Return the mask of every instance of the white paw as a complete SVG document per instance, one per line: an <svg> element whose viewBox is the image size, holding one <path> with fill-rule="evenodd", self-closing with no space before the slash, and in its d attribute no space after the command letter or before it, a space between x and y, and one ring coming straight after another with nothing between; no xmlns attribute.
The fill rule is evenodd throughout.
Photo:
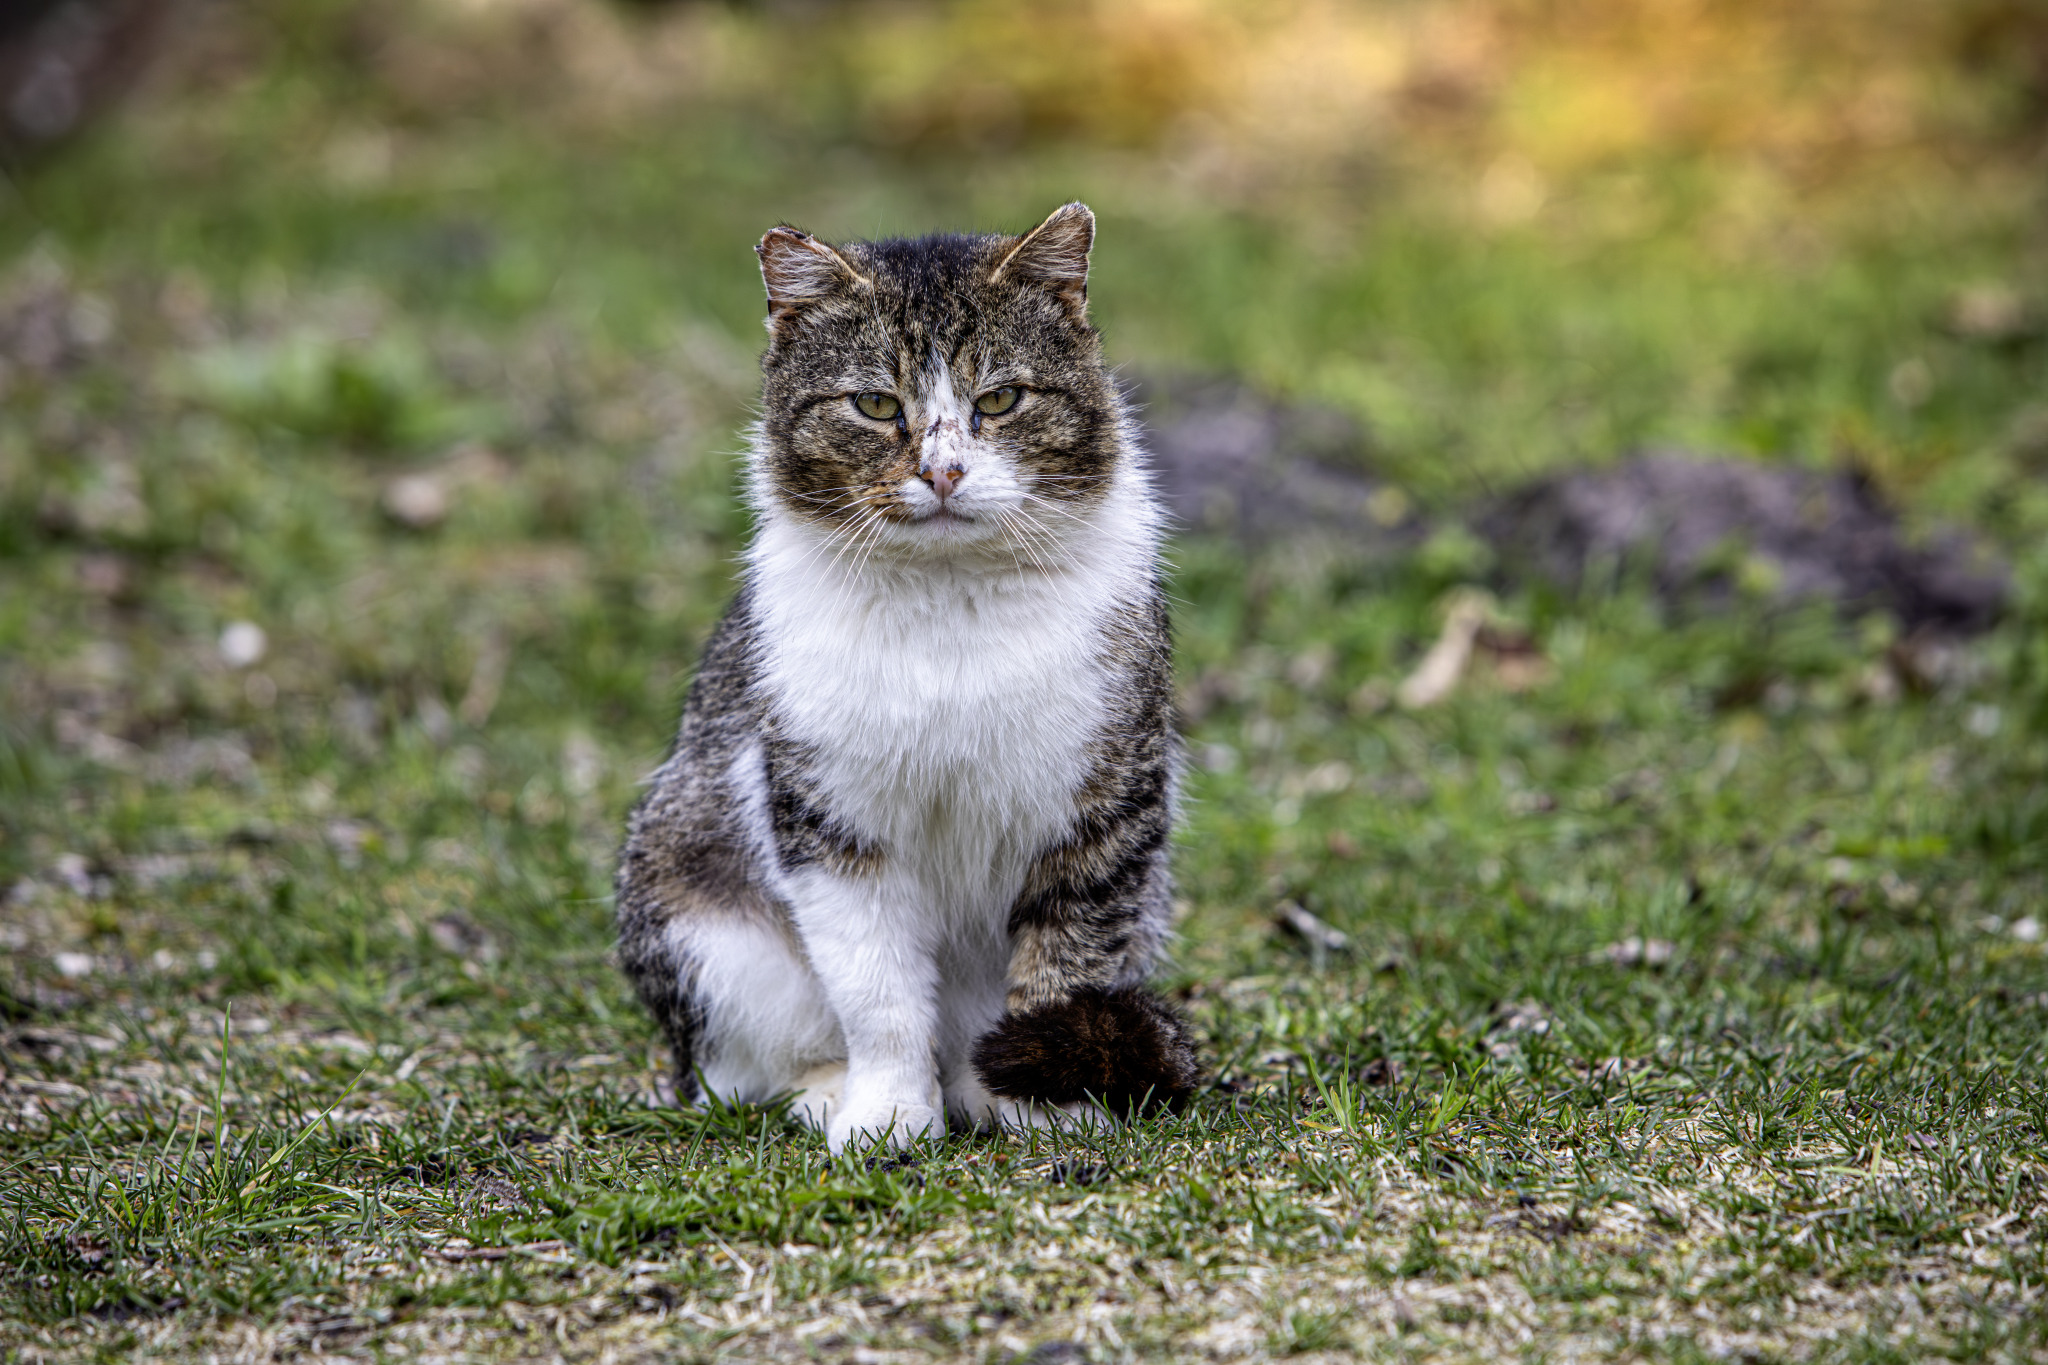
<svg viewBox="0 0 2048 1365"><path fill-rule="evenodd" d="M1002 1127L1015 1130L1036 1129L1090 1129L1109 1126L1112 1118L1108 1112L1090 1101L1078 1101L1065 1104L1053 1104L1036 1101L1001 1100L997 1123Z"/></svg>
<svg viewBox="0 0 2048 1365"><path fill-rule="evenodd" d="M915 1101L882 1101L851 1106L831 1115L827 1127L828 1147L835 1155L846 1150L873 1147L901 1150L928 1138L935 1138L943 1134L943 1123L939 1112L931 1105Z"/></svg>
<svg viewBox="0 0 2048 1365"><path fill-rule="evenodd" d="M1068 1129L1108 1124L1110 1117L1107 1112L1091 1102L1081 1101L1060 1105L998 1097L988 1091L971 1072L953 1082L946 1096L946 1111L958 1122L983 1130Z"/></svg>
<svg viewBox="0 0 2048 1365"><path fill-rule="evenodd" d="M958 1128L985 1131L1001 1126L1001 1108L1006 1102L992 1095L971 1068L963 1068L946 1081L944 1088L944 1106L948 1119Z"/></svg>
<svg viewBox="0 0 2048 1365"><path fill-rule="evenodd" d="M790 1115L814 1130L827 1130L832 1114L841 1108L846 1071L845 1061L836 1061L813 1067L797 1078L795 1085L796 1094L791 1104Z"/></svg>

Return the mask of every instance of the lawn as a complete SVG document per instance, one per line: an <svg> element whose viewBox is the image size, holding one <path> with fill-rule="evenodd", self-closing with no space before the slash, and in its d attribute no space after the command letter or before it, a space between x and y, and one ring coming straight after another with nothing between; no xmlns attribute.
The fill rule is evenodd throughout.
<svg viewBox="0 0 2048 1365"><path fill-rule="evenodd" d="M818 75L847 104L765 116L762 90L729 73L680 105L619 110L580 87L487 82L533 58L469 9L296 3L260 21L219 11L123 112L15 182L0 240L0 1361L368 1359L1118 1360L1255 1359L2048 1360L2048 1086L2048 350L2037 340L2048 275L2030 144L1996 137L1905 146L1760 190L1751 165L1662 145L1577 169L1441 134L1485 172L1478 206L1419 151L1323 162L1312 185L1231 179L1140 103L993 145L965 134L817 130L870 95ZM750 244L784 217L830 235L1028 223L1077 194L1102 215L1092 303L1113 357L1145 372L1219 371L1350 414L1368 435L1357 458L1436 518L1539 472L1659 444L1868 470L1918 531L1963 525L2014 567L2012 609L1981 638L1907 641L1891 621L1743 598L1724 611L1491 578L1483 543L1445 534L1400 563L1183 539L1172 572L1191 773L1176 862L1184 914L1163 986L1195 1022L1212 1081L1184 1114L1105 1130L949 1139L910 1162L837 1159L773 1108L673 1110L657 1100L658 1039L608 959L610 857L639 780L657 761L747 529L733 492L760 314ZM1415 711L1388 701L1474 581L1534 651ZM803 14L701 7L673 21L742 74L803 37ZM904 42L986 43L876 10ZM1289 932L1292 907L1339 936Z"/></svg>

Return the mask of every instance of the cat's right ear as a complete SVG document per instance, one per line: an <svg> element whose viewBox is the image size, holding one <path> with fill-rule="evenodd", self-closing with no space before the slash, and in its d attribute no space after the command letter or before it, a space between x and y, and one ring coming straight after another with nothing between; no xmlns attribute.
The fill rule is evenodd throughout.
<svg viewBox="0 0 2048 1365"><path fill-rule="evenodd" d="M862 282L862 278L832 246L787 225L770 229L756 247L768 300L767 326L772 336L804 307L846 287Z"/></svg>

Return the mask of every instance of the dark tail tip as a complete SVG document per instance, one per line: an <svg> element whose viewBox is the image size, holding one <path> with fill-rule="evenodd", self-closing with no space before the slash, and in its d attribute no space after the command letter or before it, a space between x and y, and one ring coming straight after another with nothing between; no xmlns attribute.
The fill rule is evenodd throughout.
<svg viewBox="0 0 2048 1365"><path fill-rule="evenodd" d="M1140 987L1085 990L1064 1003L1007 1015L976 1044L972 1064L989 1091L1004 1098L1062 1104L1093 1098L1120 1114L1182 1108L1202 1079L1192 1037L1184 1021L1162 1001Z"/></svg>

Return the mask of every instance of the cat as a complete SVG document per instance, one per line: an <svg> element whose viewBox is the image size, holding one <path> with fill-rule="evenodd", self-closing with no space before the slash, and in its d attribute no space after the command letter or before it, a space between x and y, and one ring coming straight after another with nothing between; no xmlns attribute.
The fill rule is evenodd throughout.
<svg viewBox="0 0 2048 1365"><path fill-rule="evenodd" d="M763 398L746 473L756 524L737 595L706 643L673 749L630 818L615 880L620 963L667 1037L681 1100L762 1101L794 1091L792 1113L826 1133L829 1148L908 1145L955 1127L1039 1126L1184 1103L1201 1076L1185 1023L1143 985L1171 926L1168 846L1180 759L1171 701L1171 640L1159 556L1164 521L1086 306L1094 215L1075 202L1024 235L945 235L833 245L783 225L756 247L768 302Z"/></svg>

